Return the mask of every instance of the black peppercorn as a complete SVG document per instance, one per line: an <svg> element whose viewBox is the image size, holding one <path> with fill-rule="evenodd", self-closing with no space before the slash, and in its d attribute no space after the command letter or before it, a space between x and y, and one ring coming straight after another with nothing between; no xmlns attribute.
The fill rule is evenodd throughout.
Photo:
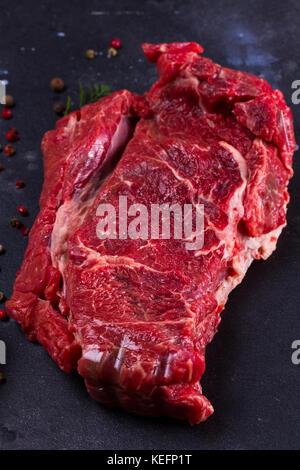
<svg viewBox="0 0 300 470"><path fill-rule="evenodd" d="M58 92L62 91L64 88L65 87L64 82L61 78L57 77L56 77L52 79L50 83L50 86L53 91Z"/></svg>

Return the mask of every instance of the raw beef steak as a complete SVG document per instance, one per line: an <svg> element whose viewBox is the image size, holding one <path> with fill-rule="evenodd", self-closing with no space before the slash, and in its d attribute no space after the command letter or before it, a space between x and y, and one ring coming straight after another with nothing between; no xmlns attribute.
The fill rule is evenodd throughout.
<svg viewBox="0 0 300 470"><path fill-rule="evenodd" d="M286 223L287 185L292 173L292 158L295 146L291 113L279 90L273 91L268 83L250 74L224 68L199 55L204 50L197 43L174 43L156 45L144 44L143 49L150 62L156 62L160 78L143 98L124 90L113 94L58 121L56 129L45 134L42 145L44 156L45 180L40 202L41 210L32 229L21 272L16 281L13 295L7 306L10 315L18 321L29 338L40 342L64 371L78 368L92 397L109 406L118 406L130 412L148 416L167 415L197 423L206 419L214 410L204 395L199 382L205 368L205 348L216 332L229 292L241 281L253 259L267 258L275 248L278 237ZM111 204L117 211L120 196L127 197L128 204L139 203L150 209L151 204L204 204L204 245L198 250L186 250L185 239L120 239L100 239L97 235L97 209L100 204Z"/></svg>

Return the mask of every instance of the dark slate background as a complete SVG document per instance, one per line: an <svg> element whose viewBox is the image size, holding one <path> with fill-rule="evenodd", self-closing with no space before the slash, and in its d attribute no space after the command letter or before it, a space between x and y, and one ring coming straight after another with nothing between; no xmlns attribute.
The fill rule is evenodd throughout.
<svg viewBox="0 0 300 470"><path fill-rule="evenodd" d="M79 376L63 374L39 345L31 344L12 320L0 324L0 338L7 343L7 366L0 366L7 376L7 383L0 387L0 449L295 449L299 447L300 429L299 409L300 368L291 363L291 343L300 337L300 298L299 279L300 243L300 162L296 153L294 166L295 176L290 185L291 200L288 212L288 225L278 243L278 249L268 261L254 263L242 285L231 294L219 332L207 351L207 371L203 379L203 390L215 406L215 414L205 423L192 428L188 424L167 419L143 419L105 408L90 399ZM20 266L27 242L18 231L9 227L9 219L16 214L16 205L23 204L31 211L27 222L31 225L38 211L38 200L43 180L40 142L44 132L54 127L56 118L52 110L55 97L48 84L52 76L62 76L69 90L61 95L64 100L69 92L75 101L78 94L78 79L85 84L92 82L109 84L112 90L123 88L136 92L145 92L156 78L156 70L144 59L140 46L141 42L198 41L205 47L205 54L221 64L251 72L264 77L275 87L282 89L294 115L296 135L299 140L300 124L300 107L291 103L291 82L300 78L299 61L300 6L298 0L274 1L106 1L12 1L0 0L0 79L8 80L8 92L17 99L13 119L9 122L0 118L0 143L5 145L5 134L9 125L17 126L21 136L16 155L10 159L0 153L0 159L5 169L0 175L0 241L6 248L6 254L0 257L0 289L10 296L16 271ZM118 57L108 60L106 54L109 40L116 36L121 38L123 47ZM83 54L88 47L102 53L93 61L88 61ZM14 184L20 177L26 181L26 188L16 191Z"/></svg>

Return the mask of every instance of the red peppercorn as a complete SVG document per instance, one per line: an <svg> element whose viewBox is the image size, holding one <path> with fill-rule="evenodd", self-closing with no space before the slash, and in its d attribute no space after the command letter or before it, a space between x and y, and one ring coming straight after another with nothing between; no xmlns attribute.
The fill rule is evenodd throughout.
<svg viewBox="0 0 300 470"><path fill-rule="evenodd" d="M15 184L17 189L23 188L25 185L24 181L22 180L17 180Z"/></svg>
<svg viewBox="0 0 300 470"><path fill-rule="evenodd" d="M21 215L26 216L28 215L28 211L26 207L22 206L18 206L17 210Z"/></svg>
<svg viewBox="0 0 300 470"><path fill-rule="evenodd" d="M2 309L0 311L0 321L2 321L6 319L6 311Z"/></svg>
<svg viewBox="0 0 300 470"><path fill-rule="evenodd" d="M6 108L4 108L1 113L3 118L6 119L11 119L12 117L12 113L10 109Z"/></svg>
<svg viewBox="0 0 300 470"><path fill-rule="evenodd" d="M7 141L14 142L18 141L19 139L19 137L17 133L13 132L8 132L6 135L6 137Z"/></svg>
<svg viewBox="0 0 300 470"><path fill-rule="evenodd" d="M114 48L115 49L119 49L121 47L121 43L120 39L116 38L112 39L110 42L110 46Z"/></svg>
<svg viewBox="0 0 300 470"><path fill-rule="evenodd" d="M20 268L16 273L16 277L18 277L21 271Z"/></svg>
<svg viewBox="0 0 300 470"><path fill-rule="evenodd" d="M28 235L29 231L29 229L25 226L22 225L20 229L21 232L23 236L24 236Z"/></svg>

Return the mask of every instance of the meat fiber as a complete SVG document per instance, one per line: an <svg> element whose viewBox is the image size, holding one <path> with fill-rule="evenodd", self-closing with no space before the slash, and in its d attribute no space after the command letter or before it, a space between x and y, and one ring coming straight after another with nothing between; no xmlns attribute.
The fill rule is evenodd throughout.
<svg viewBox="0 0 300 470"><path fill-rule="evenodd" d="M143 49L150 62L156 62L159 78L144 98L123 90L69 115L57 122L56 129L45 134L42 145L44 157L45 180L40 202L41 210L32 229L20 274L16 279L13 296L7 304L8 313L19 322L30 340L38 340L66 373L75 368L81 374L92 397L104 404L146 416L166 415L196 423L203 421L213 412L212 406L203 393L199 382L205 369L205 347L213 338L230 291L240 283L253 259L267 258L275 249L277 240L286 222L286 209L289 198L287 185L292 173L292 158L295 146L291 113L280 91L272 89L267 82L250 74L225 68L200 55L202 47L195 43L144 44ZM96 230L99 218L96 214L99 204L108 203L117 209L120 196L126 196L129 203L142 203L150 210L150 204L204 204L204 245L199 250L186 250L184 239L99 239Z"/></svg>

